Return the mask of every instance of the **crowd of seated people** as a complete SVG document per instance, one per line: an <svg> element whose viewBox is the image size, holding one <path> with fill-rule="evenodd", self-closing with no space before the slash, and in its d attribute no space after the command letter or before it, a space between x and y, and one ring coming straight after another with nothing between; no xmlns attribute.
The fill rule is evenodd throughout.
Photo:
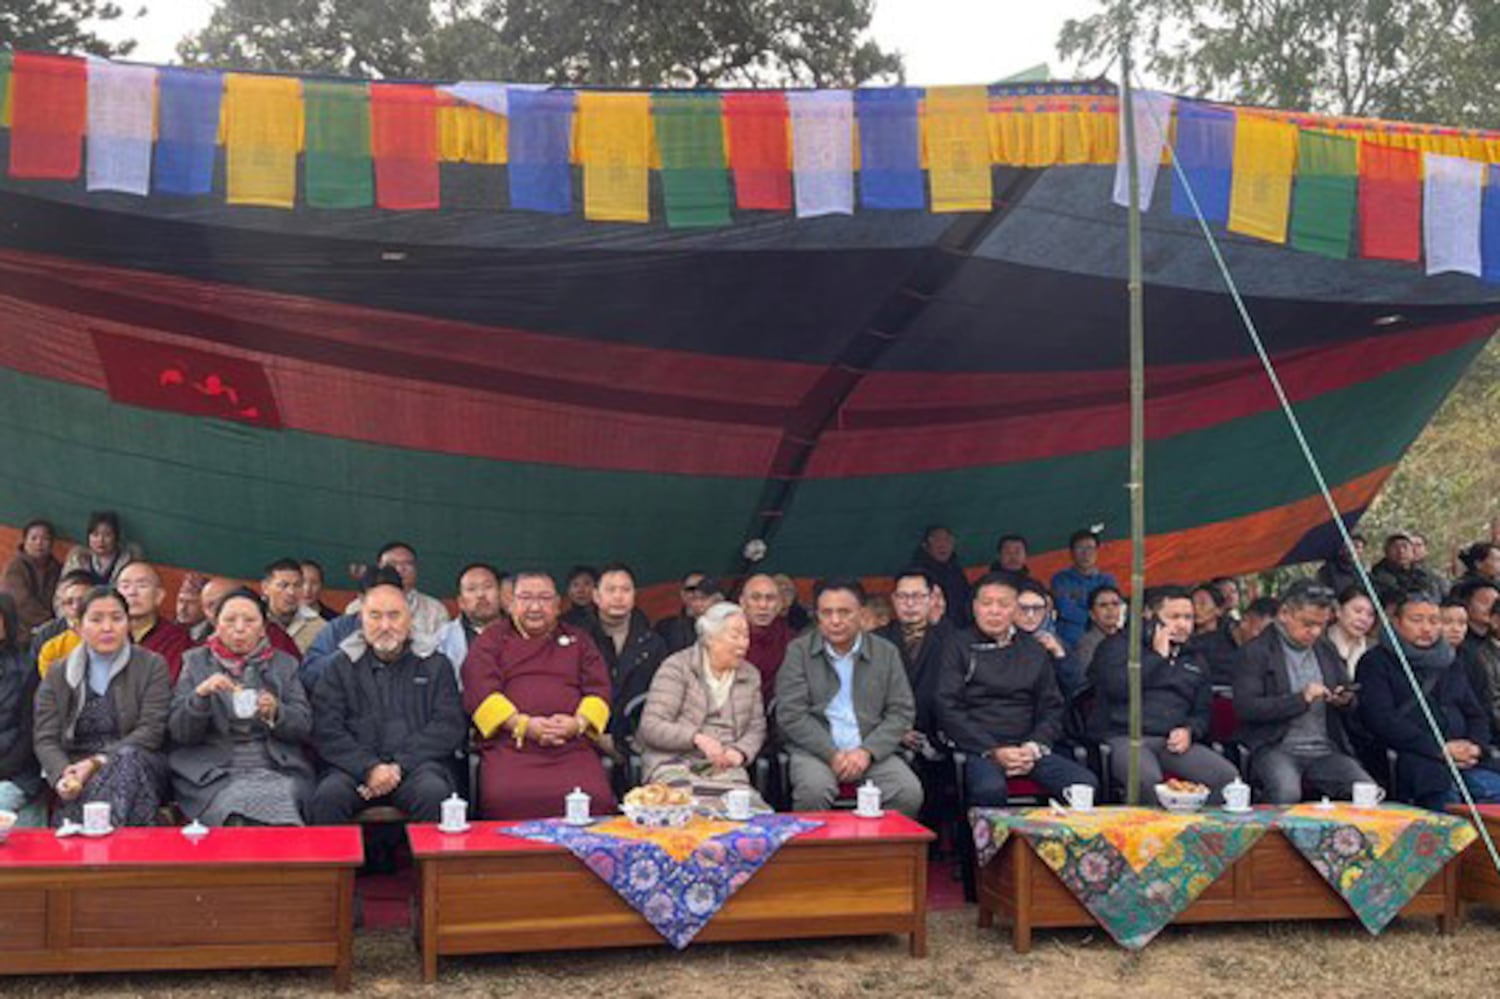
<svg viewBox="0 0 1500 999"><path fill-rule="evenodd" d="M1044 583L1029 569L1027 538L1005 534L985 575L965 574L953 530L935 525L879 594L850 577L820 580L805 608L791 579L757 572L731 585L701 570L682 577L680 610L652 623L637 605L637 580L629 565L578 566L565 578L472 562L453 581L454 614L419 587L418 549L398 540L381 546L343 613L323 603L324 569L310 559L273 558L253 590L230 578L187 575L169 608L162 577L109 511L90 517L86 543L55 559L56 532L45 520L28 523L0 585L0 806L30 825L78 819L83 803L108 800L117 824L154 824L166 805L205 824L340 824L382 804L415 821L436 821L442 800L460 793L484 819L557 816L569 791L586 790L596 814L610 814L630 781L662 782L713 800L736 788L751 790L756 808L826 809L850 800L859 784L874 783L886 808L934 823L956 816L959 803L1005 805L1020 795L1060 798L1071 784L1091 785L1106 800L1155 801L1154 784L1173 776L1206 784L1213 802L1241 775L1262 802L1282 804L1320 796L1347 798L1354 783L1376 780L1396 799L1436 808L1461 797L1500 803L1500 545L1485 541L1465 549L1455 580L1427 565L1420 537L1393 534L1368 572L1355 556L1334 558L1273 596L1246 593L1232 577L1146 590L1139 630L1130 628L1127 596L1098 564L1099 536L1084 529L1066 539L1071 563ZM1129 662L1140 660L1142 741L1136 788L1127 788ZM1432 712L1434 732L1406 674L1409 668Z"/></svg>

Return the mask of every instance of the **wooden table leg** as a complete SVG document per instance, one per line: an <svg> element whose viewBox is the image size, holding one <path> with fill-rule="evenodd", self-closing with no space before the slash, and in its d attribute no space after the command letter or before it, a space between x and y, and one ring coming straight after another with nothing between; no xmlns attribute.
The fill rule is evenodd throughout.
<svg viewBox="0 0 1500 999"><path fill-rule="evenodd" d="M438 926L436 861L423 860L418 864L422 895L421 924L422 978L425 983L436 982L438 957L437 948Z"/></svg>
<svg viewBox="0 0 1500 999"><path fill-rule="evenodd" d="M1016 894L1016 907L1013 929L1013 949L1020 954L1030 953L1032 943L1032 900L1033 856L1029 845L1015 836L1010 845Z"/></svg>
<svg viewBox="0 0 1500 999"><path fill-rule="evenodd" d="M927 851L925 843L917 843L913 848L913 858L915 875L913 904L914 918L913 929L910 935L910 955L915 958L925 958L927 954L927 886L928 874Z"/></svg>
<svg viewBox="0 0 1500 999"><path fill-rule="evenodd" d="M1461 922L1462 916L1459 898L1458 873L1462 861L1456 857L1445 866L1442 874L1444 903L1443 912L1438 918L1438 928L1440 935L1448 936L1456 932Z"/></svg>
<svg viewBox="0 0 1500 999"><path fill-rule="evenodd" d="M351 988L353 956L354 871L350 868L344 868L338 871L336 879L337 902L336 907L337 957L334 969L334 986L336 992L346 992Z"/></svg>

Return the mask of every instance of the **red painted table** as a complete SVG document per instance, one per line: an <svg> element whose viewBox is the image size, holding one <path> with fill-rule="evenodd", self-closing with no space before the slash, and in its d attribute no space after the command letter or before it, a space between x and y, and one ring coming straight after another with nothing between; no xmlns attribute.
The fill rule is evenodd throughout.
<svg viewBox="0 0 1500 999"><path fill-rule="evenodd" d="M193 842L175 828L128 828L99 839L58 838L49 830L16 830L0 848L0 974L60 973L214 968L333 967L336 988L347 990L352 970L353 878L364 857L359 828L331 828L223 828Z"/></svg>
<svg viewBox="0 0 1500 999"><path fill-rule="evenodd" d="M506 823L478 822L465 834L447 835L431 825L408 825L407 832L420 873L422 901L419 931L424 981L435 981L439 956L479 953L585 949L663 944L663 939L650 924L564 848L503 835ZM800 814L825 825L791 839L712 919L694 940L710 942L907 933L913 956L926 956L926 851L933 834L920 824L892 812L879 820L860 819L845 811Z"/></svg>

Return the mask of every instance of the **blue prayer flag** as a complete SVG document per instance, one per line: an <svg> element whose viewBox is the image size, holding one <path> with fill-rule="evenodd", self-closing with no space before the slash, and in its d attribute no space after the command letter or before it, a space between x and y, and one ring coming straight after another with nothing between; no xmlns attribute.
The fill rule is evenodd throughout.
<svg viewBox="0 0 1500 999"><path fill-rule="evenodd" d="M1487 183L1484 189L1481 216L1481 239L1482 277L1485 281L1500 283L1500 166L1491 165L1488 171Z"/></svg>
<svg viewBox="0 0 1500 999"><path fill-rule="evenodd" d="M1200 210L1208 221L1227 224L1230 206L1236 118L1232 111L1179 100L1175 152L1177 161L1190 184ZM1172 171L1172 210L1174 214L1192 217L1195 213L1182 178L1174 167Z"/></svg>
<svg viewBox="0 0 1500 999"><path fill-rule="evenodd" d="M153 161L153 191L183 195L204 195L212 191L219 128L222 76L219 72L163 67L158 75L158 132Z"/></svg>
<svg viewBox="0 0 1500 999"><path fill-rule="evenodd" d="M569 91L553 90L535 91L515 89L509 95L508 170L511 208L561 214L572 211L573 183L569 154L575 96Z"/></svg>
<svg viewBox="0 0 1500 999"><path fill-rule="evenodd" d="M896 87L855 91L855 107L859 127L860 149L859 189L862 207L869 209L923 209L925 205L925 186L920 164L918 114L922 90L915 88Z"/></svg>

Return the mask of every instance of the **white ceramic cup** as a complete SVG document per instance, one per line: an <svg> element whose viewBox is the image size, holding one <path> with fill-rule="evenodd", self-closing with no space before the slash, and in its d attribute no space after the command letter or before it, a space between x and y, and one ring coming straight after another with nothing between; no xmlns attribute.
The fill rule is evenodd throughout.
<svg viewBox="0 0 1500 999"><path fill-rule="evenodd" d="M729 819L737 821L745 821L751 817L751 792L744 788L732 788L725 793L726 814Z"/></svg>
<svg viewBox="0 0 1500 999"><path fill-rule="evenodd" d="M1095 790L1091 785L1079 783L1070 785L1064 789L1062 795L1067 804L1074 809L1080 811L1091 811L1094 807Z"/></svg>
<svg viewBox="0 0 1500 999"><path fill-rule="evenodd" d="M1249 785L1238 779L1223 787L1223 795L1226 808L1235 811L1244 811L1250 807L1251 789Z"/></svg>
<svg viewBox="0 0 1500 999"><path fill-rule="evenodd" d="M872 782L868 780L857 789L857 801L856 814L865 817L875 817L882 814L881 805L882 797L881 790Z"/></svg>
<svg viewBox="0 0 1500 999"><path fill-rule="evenodd" d="M1385 790L1373 782L1355 782L1352 787L1352 802L1356 808L1373 808L1379 805L1385 798Z"/></svg>
<svg viewBox="0 0 1500 999"><path fill-rule="evenodd" d="M232 693L232 704L234 715L240 719L251 719L256 713L258 702L258 691L252 688L239 688Z"/></svg>
<svg viewBox="0 0 1500 999"><path fill-rule="evenodd" d="M85 833L102 835L111 829L111 815L110 805L107 801L84 802L82 809L83 828Z"/></svg>

